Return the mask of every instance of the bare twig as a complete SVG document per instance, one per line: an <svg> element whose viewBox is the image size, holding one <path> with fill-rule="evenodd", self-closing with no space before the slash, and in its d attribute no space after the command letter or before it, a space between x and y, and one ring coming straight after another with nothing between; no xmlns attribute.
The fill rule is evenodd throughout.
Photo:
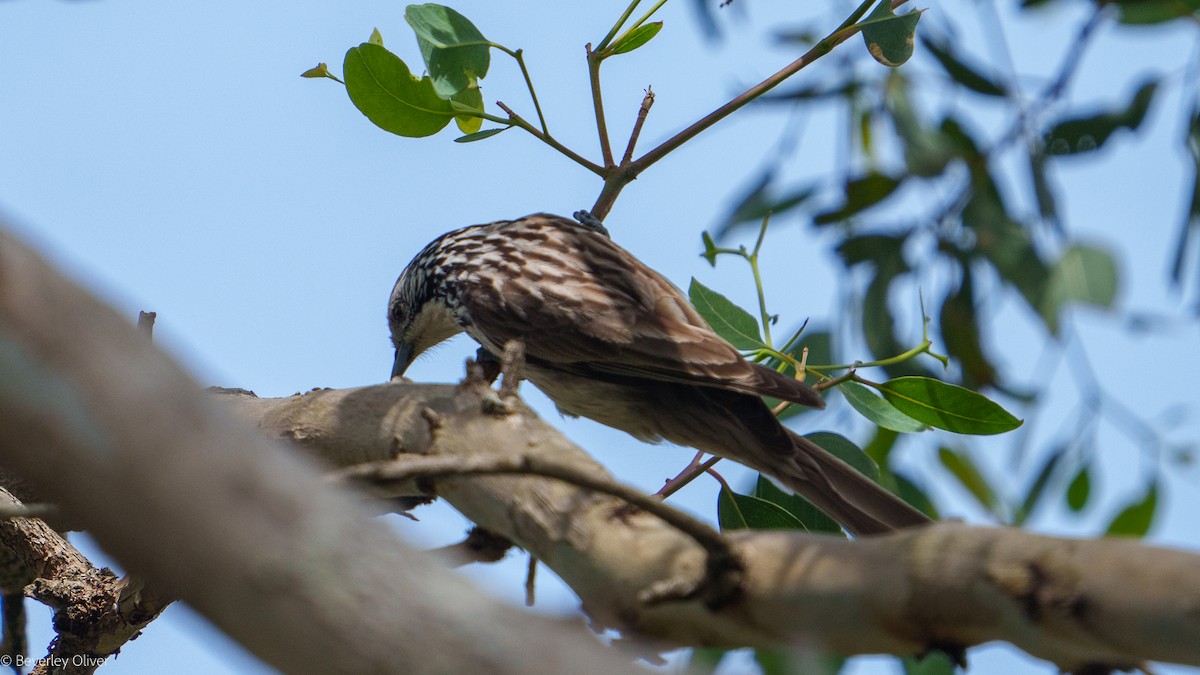
<svg viewBox="0 0 1200 675"><path fill-rule="evenodd" d="M627 164L632 161L632 156L640 133L649 111L654 102L655 98L652 88L648 87L641 105L622 160L622 164Z"/></svg>

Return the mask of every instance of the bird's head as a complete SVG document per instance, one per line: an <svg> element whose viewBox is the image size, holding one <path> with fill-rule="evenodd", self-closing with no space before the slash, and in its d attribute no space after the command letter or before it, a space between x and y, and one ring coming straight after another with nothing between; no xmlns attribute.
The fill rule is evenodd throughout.
<svg viewBox="0 0 1200 675"><path fill-rule="evenodd" d="M445 273L441 266L441 238L432 243L409 263L396 282L389 301L388 318L392 341L395 348L395 358L392 373L393 378L403 375L414 359L433 346L461 332L463 328L455 321L453 309L447 296Z"/></svg>

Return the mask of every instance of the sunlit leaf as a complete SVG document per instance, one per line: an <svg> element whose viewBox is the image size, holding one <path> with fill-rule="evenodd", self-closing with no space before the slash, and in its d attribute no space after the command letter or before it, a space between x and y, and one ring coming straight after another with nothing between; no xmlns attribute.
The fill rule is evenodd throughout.
<svg viewBox="0 0 1200 675"><path fill-rule="evenodd" d="M870 421L883 428L905 433L924 431L928 426L904 414L884 399L871 392L867 387L852 381L848 381L837 385L852 407Z"/></svg>
<svg viewBox="0 0 1200 675"><path fill-rule="evenodd" d="M879 388L884 397L901 412L917 420L938 428L962 434L983 435L1002 433L1019 427L1022 422L993 401L978 393L956 385L925 377L908 376L896 378L882 384Z"/></svg>
<svg viewBox="0 0 1200 675"><path fill-rule="evenodd" d="M302 73L300 77L309 78L327 78L342 83L342 80L331 74L326 63L318 63L318 65Z"/></svg>
<svg viewBox="0 0 1200 675"><path fill-rule="evenodd" d="M365 116L382 129L401 136L419 137L432 135L446 126L454 116L451 104L437 95L429 77L415 78L401 59L377 44L364 43L347 51L343 69L348 94L354 104Z"/></svg>
<svg viewBox="0 0 1200 675"><path fill-rule="evenodd" d="M377 27L373 29L368 41L371 44L383 47L384 45L383 39L381 34Z"/></svg>
<svg viewBox="0 0 1200 675"><path fill-rule="evenodd" d="M646 44L658 34L664 24L660 21L658 22L646 23L631 32L612 46L612 54L622 54L630 52Z"/></svg>
<svg viewBox="0 0 1200 675"><path fill-rule="evenodd" d="M473 84L450 97L456 111L460 111L464 108L479 112L483 112L483 96L477 85ZM477 116L460 114L455 117L456 124L463 133L469 135L481 130L483 118Z"/></svg>
<svg viewBox="0 0 1200 675"><path fill-rule="evenodd" d="M487 74L490 63L490 43L469 20L451 8L436 4L408 5L405 11L405 18L414 31L427 69L439 96L448 98L466 88Z"/></svg>
<svg viewBox="0 0 1200 675"><path fill-rule="evenodd" d="M689 287L689 300L700 314L719 335L740 350L752 350L764 347L758 323L750 313L736 305L723 295L706 287L693 278Z"/></svg>
<svg viewBox="0 0 1200 675"><path fill-rule="evenodd" d="M1051 269L1050 277L1039 309L1043 319L1052 332L1057 333L1059 313L1066 302L1075 302L1087 304L1102 308L1110 308L1115 300L1118 284L1118 274L1115 261L1111 255L1099 249L1084 245L1075 245L1068 249Z"/></svg>

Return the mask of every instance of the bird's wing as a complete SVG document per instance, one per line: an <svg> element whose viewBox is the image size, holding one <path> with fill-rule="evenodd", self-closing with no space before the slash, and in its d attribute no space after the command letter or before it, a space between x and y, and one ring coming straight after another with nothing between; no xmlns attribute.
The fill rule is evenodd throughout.
<svg viewBox="0 0 1200 675"><path fill-rule="evenodd" d="M477 331L498 347L515 338L524 342L527 357L581 374L626 376L692 384L778 398L810 406L824 406L819 396L809 386L765 367L746 361L733 346L716 334L674 285L605 237L565 219L546 216L533 216L507 224L505 233L511 256L522 256L519 265L496 265L477 277L474 288L462 298Z"/></svg>

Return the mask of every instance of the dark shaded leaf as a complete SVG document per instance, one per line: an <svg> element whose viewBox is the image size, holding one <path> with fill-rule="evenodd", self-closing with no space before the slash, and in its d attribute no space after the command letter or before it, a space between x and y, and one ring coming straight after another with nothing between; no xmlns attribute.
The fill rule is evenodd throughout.
<svg viewBox="0 0 1200 675"><path fill-rule="evenodd" d="M973 291L973 276L969 267L962 267L963 280L958 290L947 296L943 302L939 319L940 333L948 354L958 360L962 369L963 384L972 390L996 384L996 370L984 353Z"/></svg>
<svg viewBox="0 0 1200 675"><path fill-rule="evenodd" d="M730 651L726 649L711 647L699 647L692 650L687 662L686 672L702 674L705 673L713 673L717 668L721 662Z"/></svg>
<svg viewBox="0 0 1200 675"><path fill-rule="evenodd" d="M754 651L755 660L761 669L763 675L794 675L799 672L808 675L836 675L841 669L846 659L838 655L816 653L812 650L764 649L760 648Z"/></svg>
<svg viewBox="0 0 1200 675"><path fill-rule="evenodd" d="M844 220L881 202L894 192L902 180L876 172L872 172L850 180L846 185L846 200L844 204L836 209L816 215L814 219L814 224L823 225Z"/></svg>
<svg viewBox="0 0 1200 675"><path fill-rule="evenodd" d="M879 481L879 468L864 451L848 439L838 434L830 432L815 432L805 435L809 440L815 443L868 477L877 482Z"/></svg>
<svg viewBox="0 0 1200 675"><path fill-rule="evenodd" d="M1104 145L1114 132L1123 128L1135 131L1144 119L1157 88L1157 82L1151 80L1141 85L1127 106L1123 109L1062 120L1053 125L1047 133L1044 140L1049 155L1061 155L1085 153L1097 150Z"/></svg>
<svg viewBox="0 0 1200 675"><path fill-rule="evenodd" d="M934 520L940 519L939 510L924 490L902 473L893 471L891 475L896 487L896 493L905 501L927 515Z"/></svg>
<svg viewBox="0 0 1200 675"><path fill-rule="evenodd" d="M646 23L631 32L618 42L611 47L613 54L622 54L630 52L646 44L658 34L664 24L660 21L658 22Z"/></svg>
<svg viewBox="0 0 1200 675"><path fill-rule="evenodd" d="M801 529L802 525L800 521L781 506L756 496L746 495L723 489L718 496L718 521L722 532L743 529L767 530L772 529Z"/></svg>
<svg viewBox="0 0 1200 675"><path fill-rule="evenodd" d="M1157 506L1158 492L1158 483L1151 483L1144 494L1129 503L1111 521L1106 531L1107 536L1144 537L1152 525Z"/></svg>
<svg viewBox="0 0 1200 675"><path fill-rule="evenodd" d="M1013 517L1012 525L1019 526L1024 524L1040 504L1045 493L1045 489L1064 455L1064 448L1059 447L1050 453L1035 477L1026 493L1025 497Z"/></svg>
<svg viewBox="0 0 1200 675"><path fill-rule="evenodd" d="M930 52L950 77L963 86L968 89L984 95L1000 97L1007 96L1008 91L993 78L980 72L977 68L969 65L953 53L953 48L947 44L943 44L922 35L922 43Z"/></svg>
<svg viewBox="0 0 1200 675"><path fill-rule="evenodd" d="M1114 3L1118 8L1117 17L1120 22L1133 25L1145 25L1162 23L1176 19L1189 18L1194 21L1200 18L1200 0L1118 0Z"/></svg>
<svg viewBox="0 0 1200 675"><path fill-rule="evenodd" d="M479 131L465 135L455 139L455 142L462 143L467 143L482 140L498 134L511 128L512 127L501 127L497 128Z"/></svg>
<svg viewBox="0 0 1200 675"><path fill-rule="evenodd" d="M954 662L945 651L935 649L919 657L908 656L902 659L904 675L954 675L957 671Z"/></svg>
<svg viewBox="0 0 1200 675"><path fill-rule="evenodd" d="M759 225L768 214L778 216L806 202L815 192L815 188L810 185L797 188L777 196L774 183L775 175L774 170L768 170L743 194L729 214L716 228L716 237L722 239L741 224Z"/></svg>
<svg viewBox="0 0 1200 675"><path fill-rule="evenodd" d="M905 160L910 173L919 177L932 177L942 173L949 162L960 154L954 143L941 131L927 127L918 117L912 107L908 94L908 82L899 71L894 71L888 79L886 103L895 130L903 144Z"/></svg>
<svg viewBox="0 0 1200 675"><path fill-rule="evenodd" d="M1002 433L1019 427L1022 422L993 401L978 393L956 385L929 378L908 376L893 379L878 386L885 398L903 413L917 420L938 428L962 434L983 435Z"/></svg>
<svg viewBox="0 0 1200 675"><path fill-rule="evenodd" d="M449 98L471 85L474 81L486 76L490 63L489 42L469 20L451 8L436 4L408 5L405 11L405 17L415 34L430 77L439 96Z"/></svg>
<svg viewBox="0 0 1200 675"><path fill-rule="evenodd" d="M429 77L415 78L401 59L378 45L364 43L347 51L343 69L347 92L353 103L365 116L382 129L401 136L420 137L432 135L446 126L454 116L451 104L437 95Z"/></svg>
<svg viewBox="0 0 1200 675"><path fill-rule="evenodd" d="M942 464L975 499L982 506L990 513L997 513L999 501L993 488L966 453L953 450L947 447L940 447L938 454L939 460Z"/></svg>
<svg viewBox="0 0 1200 675"><path fill-rule="evenodd" d="M768 502L786 511L798 524L799 529L810 532L837 534L842 534L842 529L833 519L818 509L806 499L798 495L786 492L781 489L765 477L760 475L757 481L754 492L755 497Z"/></svg>
<svg viewBox="0 0 1200 675"><path fill-rule="evenodd" d="M719 335L740 350L756 350L764 347L758 323L750 313L734 304L724 296L708 288L693 278L689 287L689 300L701 315Z"/></svg>
<svg viewBox="0 0 1200 675"><path fill-rule="evenodd" d="M1047 158L1044 145L1040 143L1032 143L1029 151L1030 175L1038 205L1039 213L1044 221L1056 229L1061 230L1059 223L1057 203L1054 190L1047 175Z"/></svg>
<svg viewBox="0 0 1200 675"><path fill-rule="evenodd" d="M1192 158L1192 192L1188 211L1184 220L1176 246L1171 272L1171 280L1178 289L1182 281L1189 243L1200 241L1200 193L1200 103L1192 109L1190 123L1184 140L1184 144Z"/></svg>
<svg viewBox="0 0 1200 675"><path fill-rule="evenodd" d="M906 62L913 55L915 30L922 11L913 11L900 15L895 15L890 2L880 2L867 18L859 23L864 41L869 52L875 60L885 66L896 67Z"/></svg>
<svg viewBox="0 0 1200 675"><path fill-rule="evenodd" d="M1089 500L1091 491L1090 464L1084 464L1078 471L1069 484L1065 495L1068 508L1072 511L1077 513L1082 511L1086 506Z"/></svg>

